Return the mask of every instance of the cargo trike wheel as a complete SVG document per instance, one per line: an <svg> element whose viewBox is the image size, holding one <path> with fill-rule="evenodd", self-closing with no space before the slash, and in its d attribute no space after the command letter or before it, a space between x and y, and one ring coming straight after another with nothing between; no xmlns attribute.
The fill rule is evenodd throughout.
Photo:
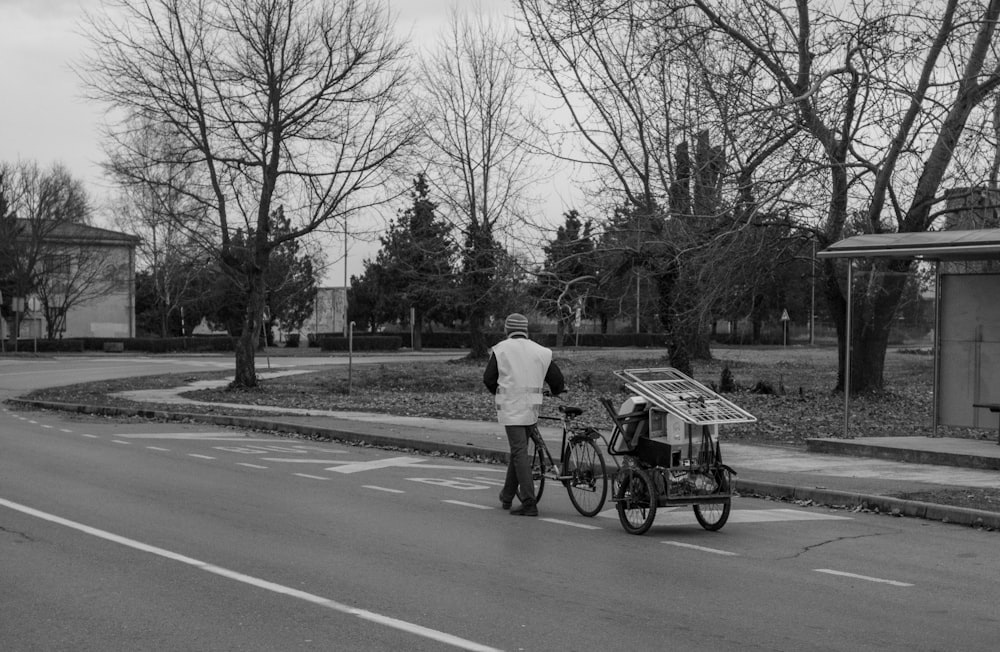
<svg viewBox="0 0 1000 652"><path fill-rule="evenodd" d="M717 503L696 504L692 506L696 518L699 523L705 530L716 531L722 528L727 521L730 513L731 505L731 499L727 498L723 502Z"/></svg>
<svg viewBox="0 0 1000 652"><path fill-rule="evenodd" d="M624 469L616 478L616 484L615 496L619 518L622 525L626 532L637 535L644 534L652 525L655 515L658 499L652 482L648 475L639 469Z"/></svg>

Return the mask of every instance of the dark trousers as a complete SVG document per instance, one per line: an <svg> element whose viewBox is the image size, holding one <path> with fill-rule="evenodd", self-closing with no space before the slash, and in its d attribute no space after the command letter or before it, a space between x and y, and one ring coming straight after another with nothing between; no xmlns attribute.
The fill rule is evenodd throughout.
<svg viewBox="0 0 1000 652"><path fill-rule="evenodd" d="M510 456L504 484L501 494L502 500L511 502L515 495L526 505L534 505L536 501L531 469L531 462L528 456L528 429L533 426L505 425L505 429L510 447Z"/></svg>

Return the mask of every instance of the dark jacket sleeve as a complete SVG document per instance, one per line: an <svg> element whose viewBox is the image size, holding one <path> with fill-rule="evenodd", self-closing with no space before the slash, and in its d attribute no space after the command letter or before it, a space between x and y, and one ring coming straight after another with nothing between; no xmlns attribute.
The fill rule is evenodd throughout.
<svg viewBox="0 0 1000 652"><path fill-rule="evenodd" d="M496 394L498 387L499 376L498 367L495 355L491 354L483 376L483 382L492 394Z"/></svg>
<svg viewBox="0 0 1000 652"><path fill-rule="evenodd" d="M557 364L553 361L551 361L548 367L545 377L545 381L553 395L559 395L565 391L565 383L564 378Z"/></svg>

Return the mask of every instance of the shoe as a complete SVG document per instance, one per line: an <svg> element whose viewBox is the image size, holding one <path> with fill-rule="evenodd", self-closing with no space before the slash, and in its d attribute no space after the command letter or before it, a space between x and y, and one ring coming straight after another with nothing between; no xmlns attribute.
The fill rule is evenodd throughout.
<svg viewBox="0 0 1000 652"><path fill-rule="evenodd" d="M499 496L499 501L500 499L502 509L506 510L510 510L512 505L512 500L504 500L502 492Z"/></svg>
<svg viewBox="0 0 1000 652"><path fill-rule="evenodd" d="M511 515L532 516L538 516L538 510L536 504L523 504L518 508L509 510Z"/></svg>

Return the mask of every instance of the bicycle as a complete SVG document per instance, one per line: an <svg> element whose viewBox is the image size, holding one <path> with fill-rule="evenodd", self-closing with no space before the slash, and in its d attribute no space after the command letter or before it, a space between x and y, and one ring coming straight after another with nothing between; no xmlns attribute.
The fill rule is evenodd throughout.
<svg viewBox="0 0 1000 652"><path fill-rule="evenodd" d="M540 419L560 421L562 429L561 453L559 463L555 462L536 425L528 429L532 444L531 461L536 500L540 500L543 493L546 479L561 482L567 489L570 500L576 510L583 516L592 517L600 512L606 500L608 487L608 475L604 457L595 441L604 439L595 428L575 424L573 420L583 413L583 408L559 405L561 417L539 416Z"/></svg>

